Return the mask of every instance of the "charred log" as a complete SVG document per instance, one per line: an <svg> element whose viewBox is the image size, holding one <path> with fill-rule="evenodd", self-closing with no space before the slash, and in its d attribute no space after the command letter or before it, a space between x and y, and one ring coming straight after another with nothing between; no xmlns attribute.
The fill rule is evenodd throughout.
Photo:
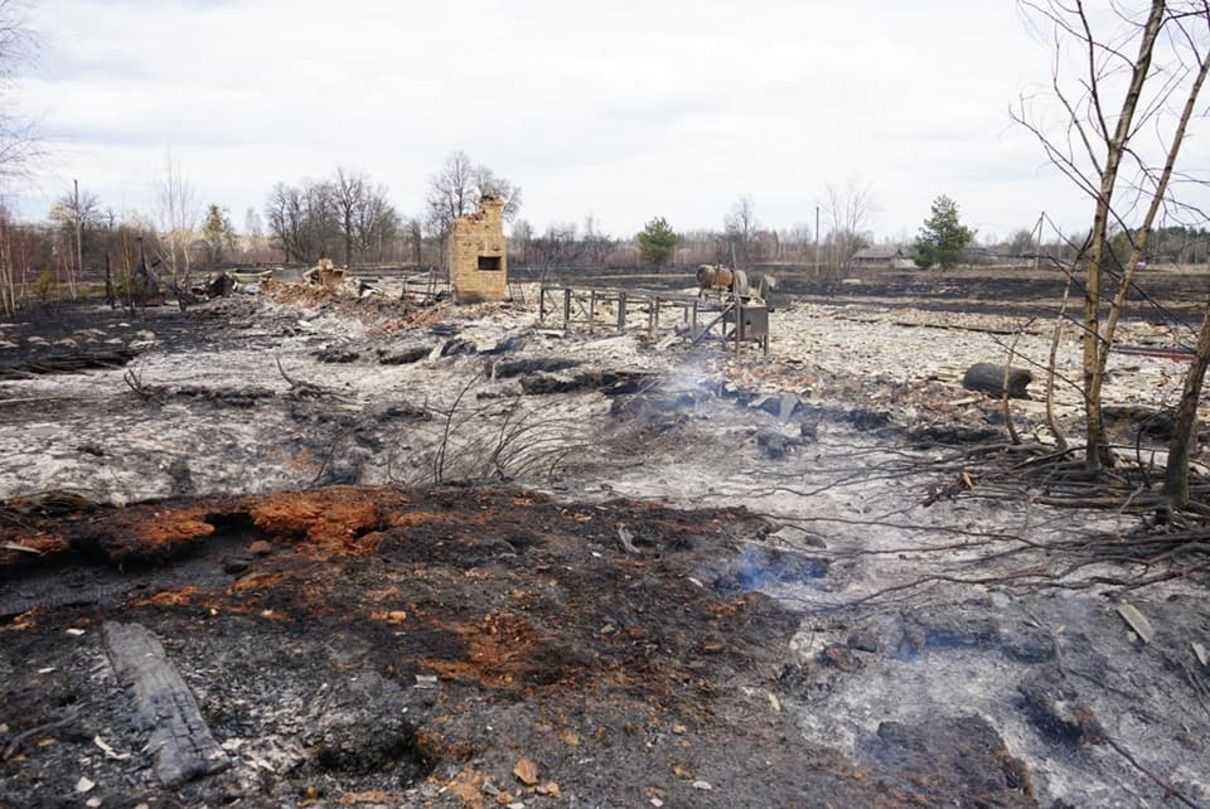
<svg viewBox="0 0 1210 809"><path fill-rule="evenodd" d="M1005 370L1003 365L992 363L976 363L967 370L963 379L963 385L966 389L985 392L997 397L1004 397L1004 388ZM1034 378L1028 370L1017 368L1008 368L1008 394L1009 398L1026 399L1030 398L1026 387Z"/></svg>
<svg viewBox="0 0 1210 809"><path fill-rule="evenodd" d="M167 657L159 640L142 625L106 622L103 629L107 652L119 681L132 691L137 721L145 729L150 731L149 746L156 754L155 773L164 786L174 787L198 777L219 772L228 767L230 762L211 734L191 691Z"/></svg>

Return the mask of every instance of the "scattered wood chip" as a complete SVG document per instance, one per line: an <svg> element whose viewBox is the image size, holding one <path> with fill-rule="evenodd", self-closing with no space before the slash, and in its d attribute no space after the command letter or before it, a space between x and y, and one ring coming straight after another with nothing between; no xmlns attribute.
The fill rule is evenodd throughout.
<svg viewBox="0 0 1210 809"><path fill-rule="evenodd" d="M680 765L674 764L671 767L673 774L679 779L688 781L693 779L692 773Z"/></svg>
<svg viewBox="0 0 1210 809"><path fill-rule="evenodd" d="M1204 668L1210 665L1210 655L1208 655L1206 647L1202 644L1197 642L1192 642L1191 646L1194 653L1199 662Z"/></svg>
<svg viewBox="0 0 1210 809"><path fill-rule="evenodd" d="M70 628L66 630L67 634L74 637L78 637L82 636L86 634L85 630L77 628Z"/></svg>
<svg viewBox="0 0 1210 809"><path fill-rule="evenodd" d="M619 525L617 529L617 537L622 548L626 553L635 554L640 554L639 550L633 543L634 535L624 526Z"/></svg>
<svg viewBox="0 0 1210 809"><path fill-rule="evenodd" d="M529 759L519 759L513 769L513 773L516 778L527 786L534 786L539 782L537 765Z"/></svg>
<svg viewBox="0 0 1210 809"><path fill-rule="evenodd" d="M537 786L535 791L539 794L554 798L560 798L560 788L557 782L548 782Z"/></svg>
<svg viewBox="0 0 1210 809"><path fill-rule="evenodd" d="M1145 644L1150 644L1154 637L1154 630L1148 620L1137 608L1130 604L1124 603L1117 607L1117 612Z"/></svg>
<svg viewBox="0 0 1210 809"><path fill-rule="evenodd" d="M80 793L86 793L91 791L97 784L85 776L81 776L75 786L75 790Z"/></svg>
<svg viewBox="0 0 1210 809"><path fill-rule="evenodd" d="M386 792L379 790L359 792L352 792L343 794L340 799L340 805L346 805L371 804L384 804L388 802L389 797ZM314 801L315 798L308 798Z"/></svg>
<svg viewBox="0 0 1210 809"><path fill-rule="evenodd" d="M107 758L120 761L128 760L131 757L129 753L124 754L120 753L106 742L99 736L95 736L93 740L94 744L104 752Z"/></svg>
<svg viewBox="0 0 1210 809"><path fill-rule="evenodd" d="M0 547L7 550L26 553L34 555L42 555L42 551L16 543L9 542L5 542Z"/></svg>
<svg viewBox="0 0 1210 809"><path fill-rule="evenodd" d="M695 780L692 785L694 789L705 791L709 791L714 790L712 786L709 782L702 780Z"/></svg>

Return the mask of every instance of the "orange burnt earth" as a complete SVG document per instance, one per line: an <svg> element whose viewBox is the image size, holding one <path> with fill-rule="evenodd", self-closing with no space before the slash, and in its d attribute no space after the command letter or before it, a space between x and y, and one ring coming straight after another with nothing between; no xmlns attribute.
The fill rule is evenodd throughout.
<svg viewBox="0 0 1210 809"><path fill-rule="evenodd" d="M273 495L254 502L249 511L255 526L271 536L286 539L306 540L308 545L316 551L360 555L370 554L377 550L382 536L371 536L385 526L384 513L393 498L388 492L363 490L350 487L334 487L329 489Z"/></svg>
<svg viewBox="0 0 1210 809"><path fill-rule="evenodd" d="M156 514L151 519L141 523L137 529L138 540L145 545L160 547L172 547L210 536L215 531L214 526L204 520L204 514L195 509L164 511Z"/></svg>

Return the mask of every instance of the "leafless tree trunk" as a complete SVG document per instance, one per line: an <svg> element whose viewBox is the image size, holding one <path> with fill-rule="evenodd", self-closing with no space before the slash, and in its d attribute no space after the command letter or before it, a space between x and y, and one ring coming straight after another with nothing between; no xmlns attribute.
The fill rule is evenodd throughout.
<svg viewBox="0 0 1210 809"><path fill-rule="evenodd" d="M12 228L7 211L0 207L0 313L10 317L16 313L17 303L14 263L12 257Z"/></svg>
<svg viewBox="0 0 1210 809"><path fill-rule="evenodd" d="M414 264L418 269L422 264L422 236L421 223L419 218L411 218L407 224L407 231L411 246Z"/></svg>
<svg viewBox="0 0 1210 809"><path fill-rule="evenodd" d="M1083 386L1086 419L1085 468L1094 475L1111 462L1101 410L1105 371L1122 309L1146 248L1157 213L1169 200L1169 186L1177 158L1206 75L1208 59L1202 46L1210 23L1210 6L1204 0L1171 4L1163 0L1152 0L1144 19L1132 20L1126 12L1116 8L1111 16L1126 29L1112 35L1094 35L1092 18L1081 0L1068 4L1054 0L1022 0L1022 6L1052 26L1056 53L1052 90L1066 117L1067 128L1061 136L1051 136L1028 114L1025 100L1011 114L1016 121L1035 134L1051 162L1095 201L1090 241L1076 261L1086 280L1082 338ZM1131 254L1109 306L1108 320L1102 325L1104 275L1114 254L1108 245L1111 223L1131 232L1123 218L1142 204L1147 212L1132 236ZM1064 46L1074 44L1084 66L1073 91L1062 86L1060 71ZM1187 85L1186 102L1166 143L1162 134L1172 95ZM1114 114L1106 96L1121 79L1127 79L1119 110ZM1158 150L1164 155L1163 169L1157 172L1148 165L1144 155ZM1155 131L1160 145L1151 149L1137 141L1142 130ZM1154 66L1157 44L1164 45L1164 62ZM1136 166L1131 176L1121 177L1124 160ZM1131 193L1128 199L1116 202L1115 194L1125 186ZM1122 47L1137 38L1137 51L1132 55Z"/></svg>
<svg viewBox="0 0 1210 809"><path fill-rule="evenodd" d="M1164 491L1174 507L1183 507L1189 502L1189 461L1196 439L1197 415L1203 383L1210 357L1210 303L1208 301L1195 354L1185 378L1182 395L1176 414L1174 436L1170 445L1166 473Z"/></svg>
<svg viewBox="0 0 1210 809"><path fill-rule="evenodd" d="M870 217L874 210L873 189L854 180L850 180L842 190L830 185L826 188L828 200L827 207L830 232L829 239L831 248L830 265L834 270L846 266L853 254L860 248L863 237L869 226Z"/></svg>
<svg viewBox="0 0 1210 809"><path fill-rule="evenodd" d="M365 200L367 183L364 176L347 170L338 166L334 188L334 195L340 218L340 227L343 238L345 265L351 267L353 262L353 249L355 233L355 217Z"/></svg>
<svg viewBox="0 0 1210 809"><path fill-rule="evenodd" d="M183 176L179 162L173 160L172 155L168 152L164 173L157 188L161 236L161 241L167 249L165 259L172 274L174 284L188 286L191 267L190 246L198 227L201 211L193 185Z"/></svg>
<svg viewBox="0 0 1210 809"><path fill-rule="evenodd" d="M726 237L737 256L734 262L748 267L751 263L754 243L759 224L755 214L754 202L751 196L742 196L735 203L724 221Z"/></svg>

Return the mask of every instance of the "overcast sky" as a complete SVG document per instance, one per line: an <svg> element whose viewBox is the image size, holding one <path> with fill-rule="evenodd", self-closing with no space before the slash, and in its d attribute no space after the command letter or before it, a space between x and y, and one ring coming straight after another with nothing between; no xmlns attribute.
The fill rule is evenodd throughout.
<svg viewBox="0 0 1210 809"><path fill-rule="evenodd" d="M751 195L761 224L782 229L811 221L828 185L868 184L877 205L870 227L882 238L913 238L935 195L957 199L965 221L986 237L1032 226L1042 208L1073 229L1090 221L1090 205L1045 162L1036 143L1008 119L1009 103L1049 79L1049 51L1030 30L1012 0L784 0L645 2L342 0L30 0L42 48L15 88L20 108L40 119L50 150L19 210L35 218L76 178L109 208L150 210L168 149L205 200L228 207L238 230L249 206L260 210L273 183L326 176L339 165L362 170L387 186L401 214L420 213L428 180L451 151L460 149L523 187L522 215L538 229L594 214L607 232L629 236L654 214L664 215L676 229L718 228L737 196ZM1187 163L1206 165L1210 151L1194 142L1186 152Z"/></svg>

